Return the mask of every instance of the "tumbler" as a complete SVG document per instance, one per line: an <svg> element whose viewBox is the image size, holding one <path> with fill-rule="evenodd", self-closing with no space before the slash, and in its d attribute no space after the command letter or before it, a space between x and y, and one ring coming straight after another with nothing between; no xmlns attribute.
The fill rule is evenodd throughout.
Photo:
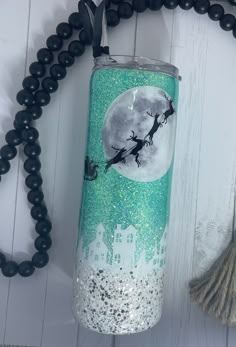
<svg viewBox="0 0 236 347"><path fill-rule="evenodd" d="M178 68L160 61L138 57L118 56L106 57L96 58L90 84L89 117L82 200L80 211L78 246L74 282L73 311L76 318L84 326L98 332L108 334L128 334L143 331L155 325L161 317L163 297L163 281L166 247L166 237L169 209L169 199L170 193L176 130L176 113L178 94Z"/></svg>

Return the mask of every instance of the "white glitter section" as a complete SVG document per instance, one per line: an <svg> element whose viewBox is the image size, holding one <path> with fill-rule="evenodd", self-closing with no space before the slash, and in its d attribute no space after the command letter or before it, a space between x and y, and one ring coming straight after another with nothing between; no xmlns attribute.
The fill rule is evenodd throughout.
<svg viewBox="0 0 236 347"><path fill-rule="evenodd" d="M139 267L127 272L120 268L120 271L113 272L106 269L96 269L87 263L80 260L78 265L74 283L74 300L73 309L76 319L84 326L98 332L108 334L129 334L144 331L154 326L159 320L161 316L163 296L163 268L157 272L143 273Z"/></svg>

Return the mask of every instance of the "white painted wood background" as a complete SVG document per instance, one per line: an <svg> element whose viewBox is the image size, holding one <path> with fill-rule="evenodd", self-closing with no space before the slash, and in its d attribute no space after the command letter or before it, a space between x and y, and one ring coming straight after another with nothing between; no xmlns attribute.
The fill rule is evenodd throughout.
<svg viewBox="0 0 236 347"><path fill-rule="evenodd" d="M190 304L187 285L190 278L200 273L210 265L230 239L230 228L232 224L233 196L236 173L236 136L235 90L236 72L235 66L236 42L231 33L222 32L217 23L209 21L207 16L200 16L191 11L185 12L180 9L173 11L163 9L157 13L146 12L133 18L110 31L112 54L135 54L164 60L178 66L183 79L180 85L177 140L171 204L171 214L169 230L164 312L160 323L148 332L131 336L117 337L98 335L78 326L71 313L72 276L82 175L87 109L89 79L93 63L90 50L78 61L60 86L59 92L55 95L38 123L41 136L44 189L54 227L50 266L44 271L37 271L34 277L25 280L19 277L10 280L0 277L0 344L51 347L233 347L236 343L236 328L227 329L218 322L204 316L195 305ZM35 59L36 51L45 45L45 38L54 31L58 22L66 20L70 13L77 10L77 0L1 0L0 5L0 145L4 144L4 134L11 127L14 112L19 109L14 99L30 63ZM34 233L26 197L21 157L22 153L12 163L12 170L2 181L0 188L0 220L1 224L0 241L1 249L19 261L32 254ZM236 14L236 10L224 2L226 10Z"/></svg>

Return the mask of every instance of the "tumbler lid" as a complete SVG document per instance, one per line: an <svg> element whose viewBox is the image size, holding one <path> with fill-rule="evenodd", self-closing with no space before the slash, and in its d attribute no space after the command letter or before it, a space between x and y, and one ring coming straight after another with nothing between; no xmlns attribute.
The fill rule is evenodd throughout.
<svg viewBox="0 0 236 347"><path fill-rule="evenodd" d="M164 62L160 60L149 58L137 56L119 55L114 55L110 56L104 55L105 56L100 56L94 59L95 63L94 69L109 68L114 68L137 69L150 71L154 71L169 75L177 79L180 79L179 72L178 68L171 64Z"/></svg>

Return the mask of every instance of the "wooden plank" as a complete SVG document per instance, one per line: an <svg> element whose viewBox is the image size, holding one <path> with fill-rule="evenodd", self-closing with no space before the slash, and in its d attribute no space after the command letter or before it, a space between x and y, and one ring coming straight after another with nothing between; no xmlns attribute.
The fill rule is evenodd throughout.
<svg viewBox="0 0 236 347"><path fill-rule="evenodd" d="M133 55L134 49L136 22L137 17L134 14L133 18L128 21L124 21L118 28L112 28L109 32L109 41L111 54L116 55ZM87 107L89 91L89 84L88 84L91 72L91 66L93 65L91 56L92 52L90 51L88 56L82 61L78 69L78 77L79 83L77 90L77 99L79 104L81 105L79 114L75 112L77 119L78 129L80 129L80 135L84 134L85 134L86 130L84 122L81 129L81 120L83 116L87 115ZM112 347L114 342L112 336L94 333L80 326L79 330L77 346L90 347ZM75 186L79 176L81 183L81 178L83 163L83 157L80 150L79 162L73 164L77 166L77 170L74 169L77 173L80 166L79 172L75 176L75 180L74 184ZM76 210L74 214L70 213L72 218L73 216L75 229L77 231L78 209L76 206ZM82 137L83 150L84 149L85 139L84 135ZM80 144L78 143L76 148L81 148L81 139ZM81 90L81 82L83 80L83 87ZM78 200L76 205L78 206ZM122 44L121 41L121 36L122 38Z"/></svg>
<svg viewBox="0 0 236 347"><path fill-rule="evenodd" d="M1 1L0 6L0 72L1 70L0 80L0 145L5 144L5 134L12 126L14 114L18 108L15 98L16 94L21 87L21 83L24 75L25 68L27 37L29 5L29 0L24 0L20 1L16 0L11 0L7 1ZM19 155L15 160L11 162L11 169L6 177L2 177L0 206L1 214L1 224L2 228L0 236L1 250L10 257L12 253L12 246L14 231L17 182ZM3 343L6 329L6 317L8 301L9 280L1 276L0 287L1 298L0 303L0 343ZM9 18L14 25L9 25Z"/></svg>

